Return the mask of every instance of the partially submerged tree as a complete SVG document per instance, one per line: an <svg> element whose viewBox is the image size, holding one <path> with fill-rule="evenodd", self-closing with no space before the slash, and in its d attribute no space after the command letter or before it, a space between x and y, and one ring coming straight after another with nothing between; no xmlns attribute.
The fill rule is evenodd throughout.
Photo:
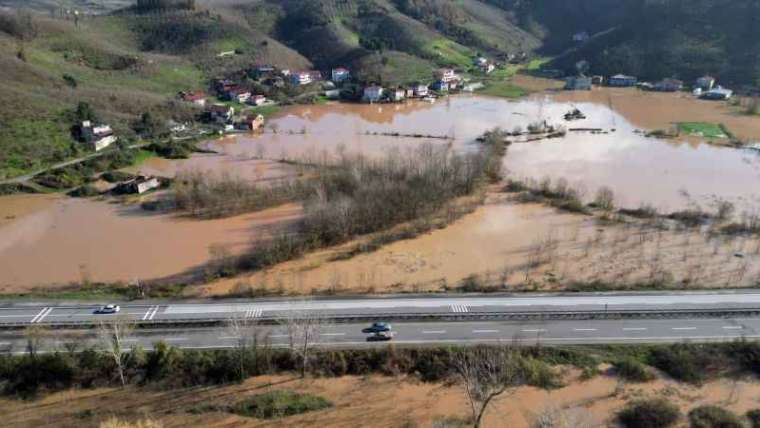
<svg viewBox="0 0 760 428"><path fill-rule="evenodd" d="M248 370L248 357L258 360L258 352L261 345L268 343L268 333L261 328L256 318L249 315L249 311L239 308L227 322L227 328L230 336L234 338L236 346L237 368L238 379L243 380L250 374Z"/></svg>
<svg viewBox="0 0 760 428"><path fill-rule="evenodd" d="M41 325L33 324L25 328L24 333L24 337L26 340L26 349L28 354L31 358L35 358L49 335L49 332L47 328Z"/></svg>
<svg viewBox="0 0 760 428"><path fill-rule="evenodd" d="M463 385L470 405L475 428L479 428L483 417L488 406L492 400L501 395L514 392L515 388L524 383L519 356L515 348L505 347L478 347L461 351L455 358L454 364L459 379Z"/></svg>
<svg viewBox="0 0 760 428"><path fill-rule="evenodd" d="M114 362L122 386L126 385L125 373L126 358L130 348L125 347L125 339L134 331L134 322L126 316L118 316L108 321L104 321L99 324L97 330L98 338L103 348L103 352L107 354Z"/></svg>

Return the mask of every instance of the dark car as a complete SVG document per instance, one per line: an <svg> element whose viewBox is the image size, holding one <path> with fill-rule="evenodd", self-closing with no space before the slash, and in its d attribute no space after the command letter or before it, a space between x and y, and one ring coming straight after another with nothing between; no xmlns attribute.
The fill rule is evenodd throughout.
<svg viewBox="0 0 760 428"><path fill-rule="evenodd" d="M367 341L373 342L376 341L389 341L393 339L394 333L391 331L382 331L380 332L376 332L372 334L367 337Z"/></svg>
<svg viewBox="0 0 760 428"><path fill-rule="evenodd" d="M369 327L362 330L363 333L369 333L388 332L392 330L392 328L390 324L383 322L377 322L375 323L374 323Z"/></svg>

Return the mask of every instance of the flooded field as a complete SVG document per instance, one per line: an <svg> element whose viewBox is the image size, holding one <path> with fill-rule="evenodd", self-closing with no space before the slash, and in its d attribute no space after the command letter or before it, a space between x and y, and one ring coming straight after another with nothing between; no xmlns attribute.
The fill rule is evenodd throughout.
<svg viewBox="0 0 760 428"><path fill-rule="evenodd" d="M229 174L263 182L296 176L297 169L278 160L307 160L360 152L369 155L412 148L424 142L452 145L455 150L477 150L474 139L486 130L498 126L511 131L541 120L576 128L600 128L604 133L570 132L565 138L512 145L503 163L512 178L565 180L590 200L601 185L613 189L617 205L634 208L646 203L668 212L697 205L710 211L718 199L734 202L738 214L756 210L760 203L757 191L760 180L760 157L753 153L691 141L656 140L644 137L630 121L616 108L625 102L593 93L589 94L540 94L517 102L477 96L454 96L432 104L418 102L396 105L368 105L338 104L291 107L270 121L264 134L248 134L204 143L216 154L197 154L186 160L150 159L131 171L172 177L181 171L198 170ZM199 267L208 261L210 246L223 245L237 252L268 232L269 226L286 224L299 214L296 206L220 220L198 221L143 212L135 205L114 204L99 200L74 200L59 196L32 195L0 198L0 284L8 291L36 285L63 284L80 281L127 281L168 276ZM375 253L339 263L309 258L311 266L285 265L281 281L299 285L286 287L297 292L329 288L392 290L394 285L440 289L443 283L454 285L470 274L491 274L519 269L533 244L556 232L568 237L578 228L580 237L593 233L595 226L580 216L559 214L547 208L515 205L494 197L489 204L448 229L411 241L401 242ZM239 281L253 286L272 280L255 277L204 287L199 294L216 294L232 290ZM589 118L567 124L561 117L574 106L582 110ZM736 128L760 137L760 119ZM631 266L613 271L637 270Z"/></svg>

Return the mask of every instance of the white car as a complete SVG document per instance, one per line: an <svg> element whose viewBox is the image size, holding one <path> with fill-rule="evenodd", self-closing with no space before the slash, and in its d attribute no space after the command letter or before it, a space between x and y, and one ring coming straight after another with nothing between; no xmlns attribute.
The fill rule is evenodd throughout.
<svg viewBox="0 0 760 428"><path fill-rule="evenodd" d="M96 310L96 313L101 314L114 314L119 312L121 308L117 305L112 304L108 304Z"/></svg>

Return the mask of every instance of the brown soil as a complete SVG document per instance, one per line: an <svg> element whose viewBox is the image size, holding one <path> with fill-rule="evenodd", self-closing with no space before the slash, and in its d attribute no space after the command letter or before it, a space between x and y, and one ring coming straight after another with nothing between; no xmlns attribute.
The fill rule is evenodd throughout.
<svg viewBox="0 0 760 428"><path fill-rule="evenodd" d="M422 383L413 379L375 376L307 379L302 380L287 376L264 376L250 379L240 385L160 391L142 388L79 390L57 393L34 401L0 400L4 426L25 427L53 426L62 427L90 427L114 415L126 419L149 418L160 421L165 428L194 426L217 427L276 427L285 425L295 427L389 427L411 426L428 427L436 420L447 417L467 418L469 410L463 390L458 386ZM678 405L684 413L697 406L709 404L722 406L739 414L760 406L760 383L750 380L717 380L698 387L679 383L661 378L645 384L626 384L611 376L603 375L583 382L571 369L566 387L549 391L526 386L495 400L484 417L484 427L528 428L538 415L547 411L557 412L570 422L569 426L590 427L611 426L615 413L630 400L642 397L660 397ZM220 412L197 412L204 406L210 404L229 404L248 396L273 389L287 389L322 396L333 402L334 408L272 421L258 420Z"/></svg>

